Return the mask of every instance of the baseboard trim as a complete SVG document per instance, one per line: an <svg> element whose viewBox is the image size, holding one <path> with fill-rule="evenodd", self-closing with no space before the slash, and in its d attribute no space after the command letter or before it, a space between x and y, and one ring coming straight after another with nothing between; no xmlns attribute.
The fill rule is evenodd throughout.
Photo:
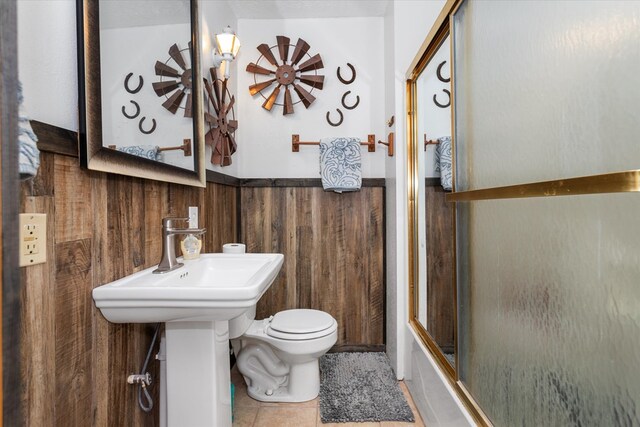
<svg viewBox="0 0 640 427"><path fill-rule="evenodd" d="M240 179L240 186L243 187L322 187L322 182L320 178L252 178L250 179ZM385 178L362 178L362 187L385 187Z"/></svg>
<svg viewBox="0 0 640 427"><path fill-rule="evenodd" d="M386 352L386 345L382 344L378 345L355 345L343 344L341 345L334 345L329 351L329 353L348 352Z"/></svg>
<svg viewBox="0 0 640 427"><path fill-rule="evenodd" d="M31 120L30 123L34 132L38 137L37 148L41 151L48 152L73 157L79 157L78 140L78 136L77 132L34 120Z"/></svg>

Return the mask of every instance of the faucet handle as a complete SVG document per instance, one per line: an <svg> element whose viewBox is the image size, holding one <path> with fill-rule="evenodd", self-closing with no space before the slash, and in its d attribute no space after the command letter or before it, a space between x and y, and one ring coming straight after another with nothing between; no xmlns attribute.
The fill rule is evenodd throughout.
<svg viewBox="0 0 640 427"><path fill-rule="evenodd" d="M173 221L188 221L189 219L190 218L178 217L165 217L167 218L163 218L162 223L164 228L172 228L173 226Z"/></svg>

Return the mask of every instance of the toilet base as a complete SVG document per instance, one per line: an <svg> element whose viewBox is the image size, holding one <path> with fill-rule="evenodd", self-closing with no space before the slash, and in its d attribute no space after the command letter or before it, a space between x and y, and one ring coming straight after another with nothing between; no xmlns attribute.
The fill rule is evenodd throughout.
<svg viewBox="0 0 640 427"><path fill-rule="evenodd" d="M316 398L319 394L320 387L319 368L318 360L316 359L309 362L299 364L291 365L288 377L287 382L269 394L264 390L252 385L247 387L248 395L256 400L266 402L289 402L293 403L310 401ZM247 383L251 382L244 379Z"/></svg>

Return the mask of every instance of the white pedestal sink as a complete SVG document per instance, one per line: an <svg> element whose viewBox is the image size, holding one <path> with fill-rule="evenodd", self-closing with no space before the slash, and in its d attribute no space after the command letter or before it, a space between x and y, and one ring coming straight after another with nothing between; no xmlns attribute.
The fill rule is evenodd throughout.
<svg viewBox="0 0 640 427"><path fill-rule="evenodd" d="M167 411L168 427L231 427L228 321L251 309L273 282L283 263L283 254L203 254L198 260L186 261L184 267L162 275L152 274L155 266L92 290L94 301L106 319L115 323L166 323Z"/></svg>

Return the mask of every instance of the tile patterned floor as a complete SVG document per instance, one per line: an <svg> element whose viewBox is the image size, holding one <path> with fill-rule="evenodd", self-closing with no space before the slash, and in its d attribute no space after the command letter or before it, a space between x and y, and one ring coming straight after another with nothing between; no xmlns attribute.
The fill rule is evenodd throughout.
<svg viewBox="0 0 640 427"><path fill-rule="evenodd" d="M424 427L423 423L407 388L404 382L400 381L400 386L403 391L408 402L413 411L416 423L396 422L343 423L333 424L323 424L320 419L318 398L312 401L300 403L269 403L257 401L248 396L245 383L235 366L231 372L231 379L235 386L234 417L233 427L358 427Z"/></svg>

